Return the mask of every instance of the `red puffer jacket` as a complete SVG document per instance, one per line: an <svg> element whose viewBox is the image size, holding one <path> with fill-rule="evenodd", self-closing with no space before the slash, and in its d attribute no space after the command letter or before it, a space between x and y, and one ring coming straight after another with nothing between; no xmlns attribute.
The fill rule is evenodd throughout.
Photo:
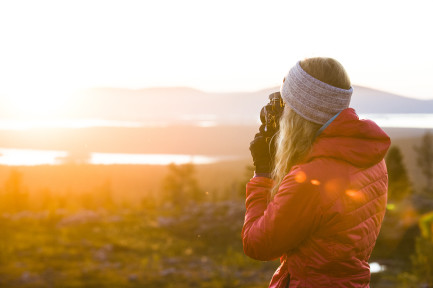
<svg viewBox="0 0 433 288"><path fill-rule="evenodd" d="M242 235L245 254L255 259L265 261L280 258L281 264L271 280L270 287L286 287L290 276L290 287L369 287L370 274L368 261L376 241L386 209L387 193L387 170L383 159L390 145L390 139L374 122L367 120L360 120L353 109L349 108L343 111L320 135L315 141L311 152L302 163L292 168L281 184L273 200L268 203L272 180L264 177L254 177L247 185L246 212Z"/></svg>

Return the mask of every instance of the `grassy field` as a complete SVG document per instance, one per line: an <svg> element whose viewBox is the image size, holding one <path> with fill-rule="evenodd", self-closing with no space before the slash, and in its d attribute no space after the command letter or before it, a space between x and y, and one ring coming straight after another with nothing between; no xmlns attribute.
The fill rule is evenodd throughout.
<svg viewBox="0 0 433 288"><path fill-rule="evenodd" d="M0 212L0 287L261 287L266 286L279 262L262 262L251 260L243 254L240 234L243 222L244 208L242 182L247 180L243 167L238 173L227 173L233 164L221 163L216 165L198 167L191 177L199 179L197 189L203 195L200 202L185 201L180 207L163 197L163 183L169 169L163 166L103 166L81 165L22 167L1 167Z"/></svg>
<svg viewBox="0 0 433 288"><path fill-rule="evenodd" d="M170 203L157 204L152 201L142 201L137 205L105 202L106 207L79 197L69 201L76 203L59 208L63 202L53 196L44 209L35 209L32 203L27 210L0 213L0 229L2 233L0 240L0 287L266 287L279 264L278 260L271 262L262 262L253 260L244 255L240 236L244 213L244 201L238 197L229 200L189 202L180 208ZM388 213L371 260L387 266L383 273L372 274L372 287L420 287L397 285L400 274L411 271L410 255L414 253L414 241L419 234L416 223L405 223L397 212Z"/></svg>
<svg viewBox="0 0 433 288"><path fill-rule="evenodd" d="M52 211L25 211L14 213L4 213L0 218L0 227L2 234L0 241L0 287L266 287L266 286L279 262L259 262L250 259L243 254L240 234L244 210L242 202L224 201L215 203L192 204L181 210L168 206L155 209L144 208L140 209L90 210L81 209L74 212L60 209Z"/></svg>
<svg viewBox="0 0 433 288"><path fill-rule="evenodd" d="M74 196L72 195L93 193L105 185L109 185L111 196L117 201L129 201L137 203L142 199L151 196L157 197L162 188L162 182L168 171L167 166L157 165L93 165L83 164L73 165L48 165L15 167L7 166L0 166L0 191L13 170L21 174L21 185L29 194L33 201L37 201L41 194L48 191L54 195ZM222 194L229 193L251 177L252 173L245 175L247 166L250 165L251 159L195 166L195 176L200 187L205 191L209 193L210 197L217 198Z"/></svg>
<svg viewBox="0 0 433 288"><path fill-rule="evenodd" d="M0 287L266 287L279 263L253 261L243 254L240 235L243 222L245 184L253 173L247 168L252 161L247 157L243 160L196 166L192 176L200 201L192 202L183 188L172 192L183 200L182 205L175 204L164 192L164 183L171 171L168 166L130 165L98 165L76 164L53 166L16 167L0 166ZM425 203L425 198L413 198L387 212L381 233L371 259L387 267L385 271L372 275L372 287L416 287L420 280L414 276L411 265L419 235L418 222L420 215L413 203ZM412 138L397 138L392 142L403 150L405 163L416 188L422 185L422 177L416 167L413 146L419 142L419 136ZM425 251L417 252L421 257Z"/></svg>

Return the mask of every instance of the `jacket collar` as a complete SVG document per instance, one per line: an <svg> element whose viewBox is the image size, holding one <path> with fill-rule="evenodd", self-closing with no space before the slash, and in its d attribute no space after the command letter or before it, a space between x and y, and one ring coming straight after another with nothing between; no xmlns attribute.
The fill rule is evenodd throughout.
<svg viewBox="0 0 433 288"><path fill-rule="evenodd" d="M329 157L334 158L348 162L358 167L369 167L381 161L385 156L391 142L389 137L377 124L370 120L360 120L354 109L348 108L340 113L321 133L315 140L312 149L306 158L306 162L310 162L313 158L322 157Z"/></svg>

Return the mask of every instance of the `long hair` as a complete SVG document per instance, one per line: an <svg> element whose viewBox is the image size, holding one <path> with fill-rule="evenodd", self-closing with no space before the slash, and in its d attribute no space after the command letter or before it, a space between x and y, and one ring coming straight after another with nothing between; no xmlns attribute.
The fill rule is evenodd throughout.
<svg viewBox="0 0 433 288"><path fill-rule="evenodd" d="M301 163L310 151L314 142L316 133L322 125L314 123L303 118L286 105L284 112L280 120L280 129L277 138L276 145L275 166L271 176L274 180L274 185L271 191L272 198L276 194L283 179L294 165ZM351 85L349 77L341 64L337 61L331 58L321 58L310 58L303 60L300 64L303 70L315 78L330 85L344 89L349 89Z"/></svg>

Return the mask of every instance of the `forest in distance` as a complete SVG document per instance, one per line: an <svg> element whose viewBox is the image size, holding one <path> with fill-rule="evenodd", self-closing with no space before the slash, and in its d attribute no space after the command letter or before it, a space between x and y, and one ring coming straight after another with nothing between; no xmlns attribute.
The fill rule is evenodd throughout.
<svg viewBox="0 0 433 288"><path fill-rule="evenodd" d="M71 163L62 165L22 166L18 167L0 166L0 228L3 232L0 241L0 287L266 287L280 261L263 262L252 260L243 254L240 232L243 225L245 184L252 175L251 159L245 159L202 165L95 165ZM424 131L411 138L396 138L386 157L389 176L389 194L387 211L381 232L370 262L380 263L381 271L372 275L371 287L433 287L433 240L432 236L433 210L433 137L432 132Z"/></svg>

